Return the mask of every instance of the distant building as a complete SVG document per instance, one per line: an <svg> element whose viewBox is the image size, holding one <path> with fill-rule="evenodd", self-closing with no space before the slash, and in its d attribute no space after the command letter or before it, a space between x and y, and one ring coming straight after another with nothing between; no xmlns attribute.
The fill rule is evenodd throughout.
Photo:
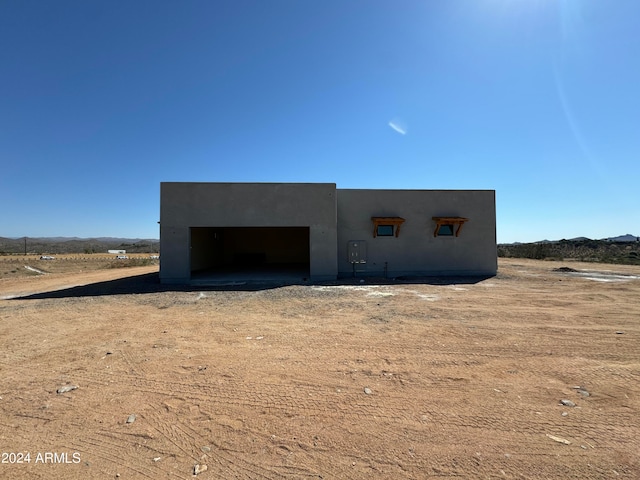
<svg viewBox="0 0 640 480"><path fill-rule="evenodd" d="M108 250L108 253L111 254L126 254L126 250Z"/></svg>
<svg viewBox="0 0 640 480"><path fill-rule="evenodd" d="M322 183L182 183L166 182L161 185L160 240L162 255L160 266L161 283L186 284L207 280L243 278L278 279L285 275L301 279L324 280L350 276L463 275L496 275L497 264L495 190L410 190L336 189L336 184Z"/></svg>

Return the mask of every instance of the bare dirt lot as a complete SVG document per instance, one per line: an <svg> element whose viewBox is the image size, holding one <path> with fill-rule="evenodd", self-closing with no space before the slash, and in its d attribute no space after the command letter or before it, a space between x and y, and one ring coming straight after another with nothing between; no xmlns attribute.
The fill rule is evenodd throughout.
<svg viewBox="0 0 640 480"><path fill-rule="evenodd" d="M206 468L197 479L369 479L428 478L583 479L640 478L640 267L502 259L498 276L490 279L430 279L422 283L359 281L322 285L295 285L276 288L197 289L160 287L154 266L95 270L78 261L77 267L32 276L7 275L0 279L0 478L84 479L89 478L192 478L196 464ZM568 266L579 272L553 271Z"/></svg>

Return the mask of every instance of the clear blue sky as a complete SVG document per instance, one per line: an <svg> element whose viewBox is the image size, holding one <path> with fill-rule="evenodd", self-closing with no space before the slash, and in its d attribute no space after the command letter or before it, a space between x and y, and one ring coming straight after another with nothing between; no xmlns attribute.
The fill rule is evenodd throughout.
<svg viewBox="0 0 640 480"><path fill-rule="evenodd" d="M340 188L439 189L496 189L499 242L587 237L598 238L629 233L640 235L640 0L296 0L74 1L0 1L0 236L114 236L158 238L160 181L333 182Z"/></svg>

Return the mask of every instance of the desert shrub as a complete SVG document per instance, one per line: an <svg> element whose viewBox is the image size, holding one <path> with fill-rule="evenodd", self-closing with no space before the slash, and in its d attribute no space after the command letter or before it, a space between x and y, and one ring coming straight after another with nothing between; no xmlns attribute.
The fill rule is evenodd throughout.
<svg viewBox="0 0 640 480"><path fill-rule="evenodd" d="M147 258L131 258L123 260L115 260L107 264L105 268L123 268L132 267L149 266L158 264L158 260Z"/></svg>
<svg viewBox="0 0 640 480"><path fill-rule="evenodd" d="M637 250L637 243L610 242L595 240L562 240L557 242L520 244L500 244L497 249L499 257L516 258L525 258L543 260L558 260L571 259L589 262L612 263L619 263L636 265L640 264L640 254Z"/></svg>

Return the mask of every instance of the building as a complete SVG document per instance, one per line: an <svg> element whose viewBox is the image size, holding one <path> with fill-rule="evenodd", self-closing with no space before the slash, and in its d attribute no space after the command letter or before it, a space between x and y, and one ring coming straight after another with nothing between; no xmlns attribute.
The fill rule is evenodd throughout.
<svg viewBox="0 0 640 480"><path fill-rule="evenodd" d="M326 280L349 276L376 276L495 275L497 270L495 190L407 190L339 189L332 183L197 183L163 182L161 186L160 243L161 254L160 281L169 284L192 284L231 280L305 279Z"/></svg>

